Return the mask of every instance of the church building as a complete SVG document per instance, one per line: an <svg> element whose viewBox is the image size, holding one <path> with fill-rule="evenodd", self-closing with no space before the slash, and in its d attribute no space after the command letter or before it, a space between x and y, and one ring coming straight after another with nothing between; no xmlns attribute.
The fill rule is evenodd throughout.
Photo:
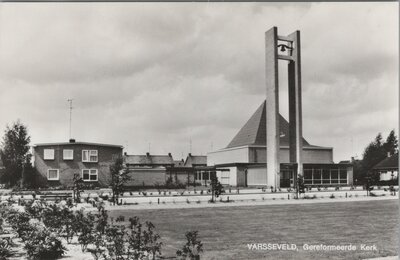
<svg viewBox="0 0 400 260"><path fill-rule="evenodd" d="M266 161L266 102L265 100L225 148L207 153L207 164L210 166L215 166L219 169L226 169L226 171L220 171L216 173L219 179L222 184L233 186L267 186ZM353 169L351 164L341 163L336 165L333 161L333 148L313 145L302 137L303 149L302 157L303 163L303 172L305 184L309 186L327 186L352 185L353 179ZM279 114L280 144L279 156L280 166L280 187L294 187L294 178L297 174L295 164L289 162L289 122Z"/></svg>

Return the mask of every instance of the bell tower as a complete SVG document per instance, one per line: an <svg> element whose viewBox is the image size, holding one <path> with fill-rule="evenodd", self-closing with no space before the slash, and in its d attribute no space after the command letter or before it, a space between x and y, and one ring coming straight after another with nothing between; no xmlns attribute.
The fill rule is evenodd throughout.
<svg viewBox="0 0 400 260"><path fill-rule="evenodd" d="M273 27L265 33L265 45L266 53L265 57L266 65L266 135L267 157L267 186L273 186L275 189L280 187L280 141L279 118L279 83L278 60L288 61L288 88L289 110L289 151L290 163L296 166L297 173L303 175L302 150L303 152L302 133L302 114L301 91L301 67L300 44L300 31L296 31L286 36L278 36L277 27Z"/></svg>

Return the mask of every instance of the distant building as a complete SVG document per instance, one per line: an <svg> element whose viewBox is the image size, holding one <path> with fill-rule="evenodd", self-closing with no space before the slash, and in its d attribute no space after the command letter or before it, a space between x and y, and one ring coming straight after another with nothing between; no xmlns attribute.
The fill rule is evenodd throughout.
<svg viewBox="0 0 400 260"><path fill-rule="evenodd" d="M96 186L107 187L110 182L110 166L116 157L122 156L123 146L117 145L82 142L76 142L73 138L68 142L35 144L33 148L34 166L37 172L37 183L41 186L72 186L74 174L78 174L86 183L90 183Z"/></svg>
<svg viewBox="0 0 400 260"><path fill-rule="evenodd" d="M129 171L129 175L132 179L125 185L130 186L141 186L146 187L151 186L164 185L166 181L167 168L174 167L175 163L171 154L165 155L153 155L149 153L144 154L146 155L124 155L124 161Z"/></svg>
<svg viewBox="0 0 400 260"><path fill-rule="evenodd" d="M200 155L193 155L189 153L185 160L174 160L171 154L165 155L153 155L147 152L146 155L129 155L125 154L124 158L125 164L128 168L131 179L127 184L127 186L145 187L158 186L163 186L167 184L167 182L173 185L190 185L201 184L206 185L210 180L211 172L215 172L215 167L207 167L207 157Z"/></svg>
<svg viewBox="0 0 400 260"><path fill-rule="evenodd" d="M380 178L380 181L384 181L397 180L399 175L399 160L398 153L397 153L393 155L388 154L388 156L376 165L373 167L373 171L379 174Z"/></svg>
<svg viewBox="0 0 400 260"><path fill-rule="evenodd" d="M227 146L227 147L207 154L207 164L221 169L225 169L230 171L221 171L216 174L222 184L234 186L262 186L267 184L266 163L266 102L264 101L251 117ZM351 163L334 164L333 159L333 148L313 145L303 138L303 151L302 155L304 180L306 185L351 185L353 181L353 170ZM280 115L279 125L280 133L280 187L294 187L294 175L297 174L295 165L290 163L289 156L289 123Z"/></svg>
<svg viewBox="0 0 400 260"><path fill-rule="evenodd" d="M203 155L193 155L189 153L185 161L185 166L191 168L193 172L195 182L202 185L207 185L211 180L211 178L212 174L216 174L216 172L215 167L207 167L207 156Z"/></svg>

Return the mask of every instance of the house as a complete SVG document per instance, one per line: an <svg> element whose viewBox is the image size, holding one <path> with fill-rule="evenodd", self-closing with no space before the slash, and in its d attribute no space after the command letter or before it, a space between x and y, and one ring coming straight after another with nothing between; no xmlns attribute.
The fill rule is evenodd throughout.
<svg viewBox="0 0 400 260"><path fill-rule="evenodd" d="M215 167L207 167L207 156L201 155L193 155L189 153L185 161L185 167L192 168L194 176L194 180L195 182L203 185L207 185L211 180L212 173L213 174L215 174Z"/></svg>
<svg viewBox="0 0 400 260"><path fill-rule="evenodd" d="M227 171L220 171L217 175L222 184L234 186L263 186L267 184L266 145L266 102L264 101L250 118L239 131L229 144L225 148L207 153L207 164L210 166L215 166L220 169L224 169ZM351 163L334 164L333 159L333 148L313 145L302 137L303 147L302 155L304 180L306 185L314 186L323 185L352 185L353 179L353 169ZM283 116L279 115L280 145L279 153L280 167L280 187L293 187L296 174L296 164L290 163L289 154L289 123Z"/></svg>
<svg viewBox="0 0 400 260"><path fill-rule="evenodd" d="M398 153L397 153L393 155L388 154L388 157L387 157L373 167L373 171L379 174L380 180L381 181L387 181L396 180L396 183L397 182L399 174L399 160Z"/></svg>
<svg viewBox="0 0 400 260"><path fill-rule="evenodd" d="M201 155L193 155L190 153L189 153L184 163L184 166L189 167L207 166L207 156Z"/></svg>
<svg viewBox="0 0 400 260"><path fill-rule="evenodd" d="M78 175L87 183L102 187L108 187L111 179L110 171L110 167L116 158L122 156L123 146L119 145L106 144L83 142L77 142L73 139L70 139L69 142L35 144L33 147L34 166L37 173L37 183L41 186L65 186L69 187L73 186L73 181L74 175Z"/></svg>
<svg viewBox="0 0 400 260"><path fill-rule="evenodd" d="M124 155L124 162L129 172L130 179L126 185L127 186L140 186L145 187L161 185L165 185L166 179L167 168L174 167L175 163L171 154L165 155L153 155L149 153L144 154L146 155Z"/></svg>

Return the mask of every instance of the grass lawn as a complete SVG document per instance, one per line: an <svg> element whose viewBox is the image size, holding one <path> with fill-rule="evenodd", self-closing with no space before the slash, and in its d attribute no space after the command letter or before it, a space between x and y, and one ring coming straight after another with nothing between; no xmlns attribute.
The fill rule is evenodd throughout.
<svg viewBox="0 0 400 260"><path fill-rule="evenodd" d="M141 210L121 210L109 212L110 216L115 218L120 215L124 215L127 221L130 216L138 216L142 221L149 220L155 225L162 238L164 244L162 250L164 256L173 257L177 249L185 243L184 233L189 230L198 230L200 238L204 245L204 252L201 259L360 259L373 257L398 255L397 249L398 241L398 200L385 200L382 201L348 202L287 205L252 206L210 208ZM252 250L247 249L247 243L283 243L296 244L299 251L274 251ZM301 247L306 244L346 245L351 244L358 246L356 251L306 251ZM360 244L376 245L379 251L360 251Z"/></svg>

